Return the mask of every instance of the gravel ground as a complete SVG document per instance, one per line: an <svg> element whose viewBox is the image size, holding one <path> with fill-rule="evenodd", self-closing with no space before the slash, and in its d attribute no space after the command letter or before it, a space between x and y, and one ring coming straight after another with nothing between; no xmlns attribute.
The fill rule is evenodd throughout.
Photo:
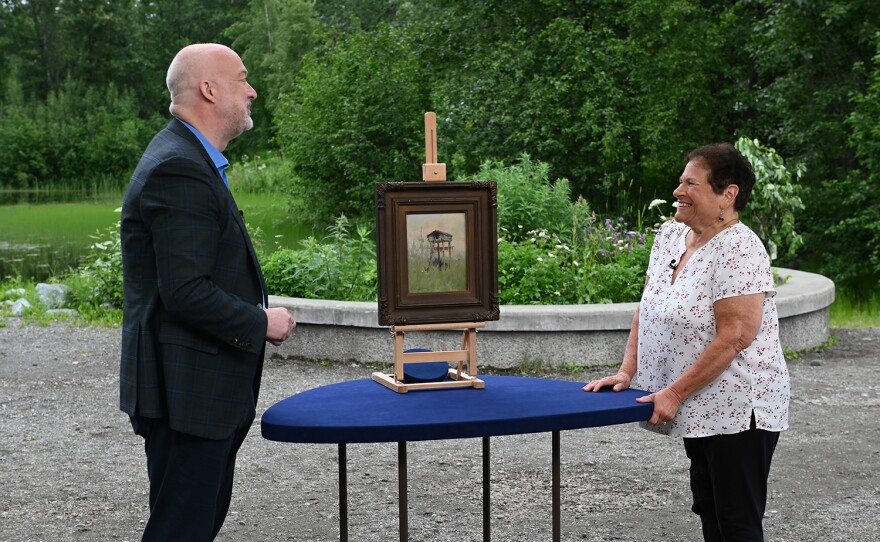
<svg viewBox="0 0 880 542"><path fill-rule="evenodd" d="M58 324L41 327L7 319L0 329L0 541L137 541L148 513L146 472L141 440L132 433L126 416L117 409L119 330ZM769 541L880 541L880 329L836 329L839 344L821 353L809 353L789 364L793 380L791 427L781 438L771 474L765 530ZM698 520L689 510L687 462L679 439L658 436L630 425L562 432L562 540L700 541ZM257 421L240 454L232 508L218 541L337 541L337 446L276 443L262 439ZM409 443L410 541L481 540L481 444L478 439ZM492 534L499 541L542 541L550 539L550 434L492 438ZM349 538L354 541L381 541L397 539L396 444L349 445ZM276 352L267 362L258 414L274 402L311 387L369 376L373 369L355 364L320 364L282 359ZM545 374L541 376L585 381L608 370L590 368L582 373Z"/></svg>

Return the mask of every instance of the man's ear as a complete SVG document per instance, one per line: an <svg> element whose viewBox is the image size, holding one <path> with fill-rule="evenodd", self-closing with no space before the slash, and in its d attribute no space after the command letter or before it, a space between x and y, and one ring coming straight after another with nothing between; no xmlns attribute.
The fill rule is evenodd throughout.
<svg viewBox="0 0 880 542"><path fill-rule="evenodd" d="M215 91L214 87L210 81L206 80L202 80L199 85L199 89L200 93L204 99L211 102L215 102Z"/></svg>

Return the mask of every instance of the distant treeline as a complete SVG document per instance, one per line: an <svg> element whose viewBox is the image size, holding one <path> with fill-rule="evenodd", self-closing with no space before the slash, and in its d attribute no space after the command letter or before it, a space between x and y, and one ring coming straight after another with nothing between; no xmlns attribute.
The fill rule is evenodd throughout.
<svg viewBox="0 0 880 542"><path fill-rule="evenodd" d="M656 196L669 199L687 151L701 144L747 136L777 150L790 167L804 167L802 197L807 207L797 215L806 244L792 264L821 271L840 281L877 283L880 267L880 13L875 0L830 1L564 0L407 0L271 0L199 2L172 0L0 0L0 187L123 186L145 143L168 119L164 74L172 55L187 43L211 41L229 44L242 55L260 97L254 105L256 128L229 147L232 158L272 153L289 169L288 191L309 204L301 208L303 218L328 222L339 214L372 216L374 181L418 180L423 159L423 112L437 111L440 153L453 180L471 176L488 160L511 163L524 153L549 166L554 178L563 178L598 211L632 213Z"/></svg>

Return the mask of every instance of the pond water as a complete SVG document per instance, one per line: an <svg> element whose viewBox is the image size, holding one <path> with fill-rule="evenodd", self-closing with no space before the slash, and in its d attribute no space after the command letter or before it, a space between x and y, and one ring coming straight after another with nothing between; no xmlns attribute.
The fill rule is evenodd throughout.
<svg viewBox="0 0 880 542"><path fill-rule="evenodd" d="M18 277L28 280L43 281L77 267L84 262L89 253L89 247L96 242L99 236L116 227L119 217L117 210L121 206L122 192L87 193L63 191L0 191L0 281ZM236 200L250 225L260 227L264 243L292 249L302 239L313 233L310 229L294 222L289 218L285 198L272 194L236 194Z"/></svg>

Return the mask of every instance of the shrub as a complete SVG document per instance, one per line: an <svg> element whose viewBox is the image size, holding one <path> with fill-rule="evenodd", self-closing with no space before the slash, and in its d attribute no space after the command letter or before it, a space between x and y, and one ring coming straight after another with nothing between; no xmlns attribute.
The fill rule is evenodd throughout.
<svg viewBox="0 0 880 542"><path fill-rule="evenodd" d="M526 234L523 240L512 240L503 235L499 241L499 296L502 304L565 304L631 302L640 299L654 235L653 230L638 232L631 230L623 218L599 220L592 216L585 227L573 229L574 236L570 242L556 234L550 234L544 230L534 230Z"/></svg>
<svg viewBox="0 0 880 542"><path fill-rule="evenodd" d="M571 227L573 218L589 216L590 212L589 205L582 199L576 203L572 203L570 184L565 178L551 182L549 176L550 167L548 163L532 161L528 154L521 154L517 163L507 166L498 161L485 161L476 177L480 180L496 181L497 187L497 203L499 227L507 230L505 236L512 240L521 240L526 233L542 230L549 234L565 235Z"/></svg>
<svg viewBox="0 0 880 542"><path fill-rule="evenodd" d="M482 180L493 180L498 183L499 241L499 296L501 304L562 304L636 301L640 298L654 230L635 231L621 218L599 220L584 199L571 203L568 183L562 179L550 184L548 165L533 161L523 154L517 164L506 166L498 162L486 162L477 177ZM269 291L274 294L295 297L360 301L376 300L377 284L375 245L371 230L360 224L353 233L348 218L341 216L324 239L307 238L298 249L280 249L262 256L261 263ZM256 246L260 246L258 235L254 234Z"/></svg>
<svg viewBox="0 0 880 542"><path fill-rule="evenodd" d="M743 213L743 222L752 228L765 245L771 260L791 258L803 244L802 236L795 231L795 213L805 207L800 197L801 189L799 182L804 172L803 167L798 165L791 169L786 167L783 160L774 149L762 146L759 141L741 137L734 145L752 164L756 177L756 182L751 198Z"/></svg>
<svg viewBox="0 0 880 542"><path fill-rule="evenodd" d="M65 282L72 287L74 305L88 304L96 307L106 302L120 309L123 305L122 256L119 223L99 232L91 237L96 240L90 247L85 263L72 273ZM114 211L120 212L121 208Z"/></svg>
<svg viewBox="0 0 880 542"><path fill-rule="evenodd" d="M240 191L246 193L277 193L285 190L292 174L291 164L275 153L270 152L259 155L250 156L244 155L229 168L228 173L230 187L236 192Z"/></svg>
<svg viewBox="0 0 880 542"><path fill-rule="evenodd" d="M555 247L560 246L558 235L548 233L544 230L533 230L526 233L522 240L503 238L499 239L498 251L499 267L498 271L499 289L499 297L501 304L561 304L570 303L570 293L574 289L573 280L568 271L565 261L556 255L560 251ZM502 229L504 235L509 233Z"/></svg>
<svg viewBox="0 0 880 542"><path fill-rule="evenodd" d="M423 120L415 112L427 110L424 74L420 72L418 60L408 39L399 29L383 26L370 33L356 32L332 44L329 50L315 51L308 55L291 93L281 96L275 114L279 142L294 166L289 181L289 192L302 199L296 211L299 217L313 224L324 224L327 218L343 213L360 218L373 216L375 182L412 180L421 162Z"/></svg>
<svg viewBox="0 0 880 542"><path fill-rule="evenodd" d="M357 225L352 233L350 221L344 216L340 216L329 230L329 234L323 241L311 236L301 242L302 248L277 250L265 256L261 263L268 290L272 294L306 298L363 301L376 300L377 278L375 242L371 229L363 225Z"/></svg>

